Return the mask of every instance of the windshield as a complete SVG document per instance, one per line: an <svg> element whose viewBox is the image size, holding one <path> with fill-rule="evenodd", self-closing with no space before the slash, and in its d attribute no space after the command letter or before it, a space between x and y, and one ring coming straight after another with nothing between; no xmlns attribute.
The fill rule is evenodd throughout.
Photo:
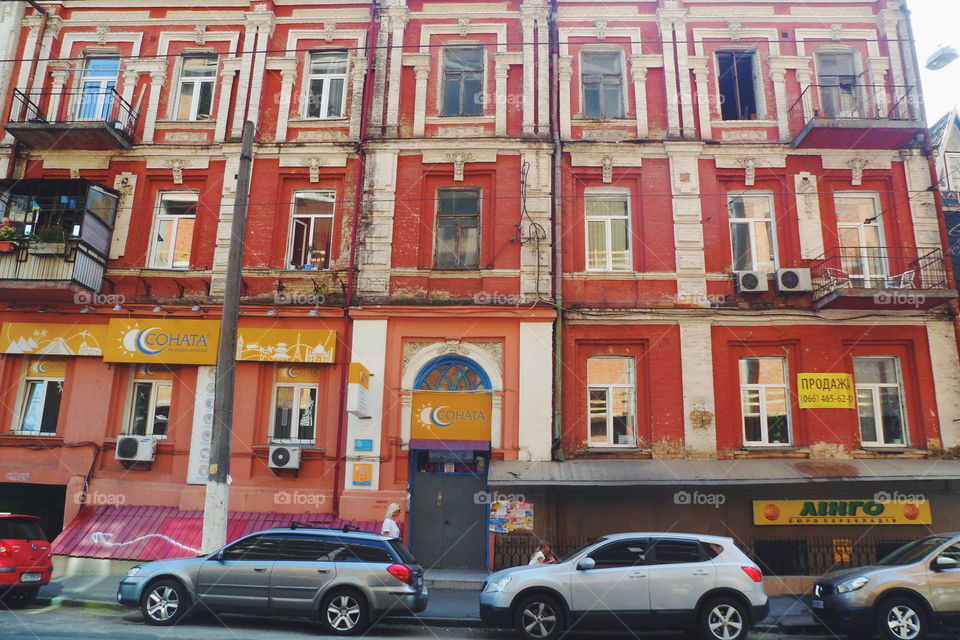
<svg viewBox="0 0 960 640"><path fill-rule="evenodd" d="M899 548L879 561L877 564L883 566L899 566L912 564L922 560L940 546L950 539L944 536L932 536L930 537L913 541Z"/></svg>
<svg viewBox="0 0 960 640"><path fill-rule="evenodd" d="M588 548L602 541L606 540L606 538L602 537L589 540L587 543L564 555L557 560L557 563L563 563L573 559L576 556Z"/></svg>
<svg viewBox="0 0 960 640"><path fill-rule="evenodd" d="M409 550L397 539L392 539L387 542L393 549L402 562L409 565L413 565L417 564L417 560Z"/></svg>

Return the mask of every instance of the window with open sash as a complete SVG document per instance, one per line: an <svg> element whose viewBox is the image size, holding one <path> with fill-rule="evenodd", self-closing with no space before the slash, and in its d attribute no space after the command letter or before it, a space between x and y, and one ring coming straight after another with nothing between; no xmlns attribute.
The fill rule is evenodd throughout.
<svg viewBox="0 0 960 640"><path fill-rule="evenodd" d="M26 378L25 383L25 391L17 427L14 431L20 435L55 435L56 433L64 379L60 378Z"/></svg>
<svg viewBox="0 0 960 640"><path fill-rule="evenodd" d="M483 115L484 97L484 47L475 46L456 46L445 48L443 54L442 116L476 116Z"/></svg>
<svg viewBox="0 0 960 640"><path fill-rule="evenodd" d="M336 198L334 191L318 191L295 193L294 210L292 218L291 238L288 262L290 268L296 269L317 270L328 269L330 265L330 256L332 245L334 209Z"/></svg>
<svg viewBox="0 0 960 640"><path fill-rule="evenodd" d="M856 68L856 58L854 52L821 52L816 55L822 115L828 118L860 118L865 117L862 92L863 88L859 84L859 74Z"/></svg>
<svg viewBox="0 0 960 640"><path fill-rule="evenodd" d="M718 77L720 93L722 119L726 121L753 120L759 118L759 110L757 94L756 53L748 51L734 51L717 53Z"/></svg>
<svg viewBox="0 0 960 640"><path fill-rule="evenodd" d="M620 51L584 51L581 55L581 73L583 88L583 116L593 119L615 119L624 117L624 85L622 59Z"/></svg>
<svg viewBox="0 0 960 640"><path fill-rule="evenodd" d="M776 445L788 445L791 441L789 386L787 382L787 363L784 357L749 357L739 359L742 416L745 444L749 446Z"/></svg>
<svg viewBox="0 0 960 640"><path fill-rule="evenodd" d="M879 198L878 194L870 192L846 192L835 194L835 204L843 277L848 277L853 288L872 288L883 287L887 281L888 273L888 264L881 223Z"/></svg>
<svg viewBox="0 0 960 640"><path fill-rule="evenodd" d="M862 444L870 446L907 446L907 433L899 359L895 357L871 357L854 357L855 383Z"/></svg>
<svg viewBox="0 0 960 640"><path fill-rule="evenodd" d="M633 357L603 356L588 357L587 367L589 434L589 444L593 447L620 446L636 446L636 397L635 362Z"/></svg>
<svg viewBox="0 0 960 640"><path fill-rule="evenodd" d="M106 56L95 56L86 58L80 75L78 100L75 107L75 116L77 120L110 120L113 106L120 65L120 57Z"/></svg>
<svg viewBox="0 0 960 640"><path fill-rule="evenodd" d="M167 192L160 195L153 245L151 253L150 266L155 268L176 269L189 269L190 263L198 195L194 192Z"/></svg>
<svg viewBox="0 0 960 640"><path fill-rule="evenodd" d="M442 269L479 268L480 237L480 209L481 195L479 189L439 189L438 195L437 235L435 257L435 268Z"/></svg>
<svg viewBox="0 0 960 640"><path fill-rule="evenodd" d="M212 114L213 97L218 61L216 55L191 55L183 57L180 75L179 93L177 104L177 119L190 121L209 120Z"/></svg>
<svg viewBox="0 0 960 640"><path fill-rule="evenodd" d="M628 271L633 268L630 241L630 218L629 195L626 191L592 190L586 191L584 204L585 208L587 247L587 269L591 271Z"/></svg>
<svg viewBox="0 0 960 640"><path fill-rule="evenodd" d="M344 51L322 51L311 54L309 64L308 90L306 116L310 118L332 119L345 117L348 58L348 53Z"/></svg>
<svg viewBox="0 0 960 640"><path fill-rule="evenodd" d="M172 380L135 380L132 392L130 419L126 433L132 435L163 437L167 436L171 405L172 391L173 387Z"/></svg>
<svg viewBox="0 0 960 640"><path fill-rule="evenodd" d="M314 433L316 417L317 391L317 385L313 383L298 384L294 383L277 383L275 387L273 432L271 440L275 442L288 443L312 443L314 439Z"/></svg>
<svg viewBox="0 0 960 640"><path fill-rule="evenodd" d="M728 197L728 207L733 259L733 270L738 271L759 271L774 272L777 264L772 194L764 193L741 193Z"/></svg>

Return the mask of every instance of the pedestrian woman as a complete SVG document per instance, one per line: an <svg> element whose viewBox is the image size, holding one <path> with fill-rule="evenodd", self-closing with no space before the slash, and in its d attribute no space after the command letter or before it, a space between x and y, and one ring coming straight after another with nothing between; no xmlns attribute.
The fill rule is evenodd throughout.
<svg viewBox="0 0 960 640"><path fill-rule="evenodd" d="M387 509L383 523L381 527L381 534L387 536L394 538L400 538L400 530L397 522L395 518L401 509L400 505L396 503L390 503Z"/></svg>

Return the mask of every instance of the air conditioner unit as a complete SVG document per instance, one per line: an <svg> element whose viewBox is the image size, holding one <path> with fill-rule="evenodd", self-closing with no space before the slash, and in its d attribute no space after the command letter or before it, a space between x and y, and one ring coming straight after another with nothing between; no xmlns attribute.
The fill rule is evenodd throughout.
<svg viewBox="0 0 960 640"><path fill-rule="evenodd" d="M813 288L810 268L788 268L786 269L778 269L776 274L777 290L782 293L788 293L811 292Z"/></svg>
<svg viewBox="0 0 960 640"><path fill-rule="evenodd" d="M115 455L117 460L129 462L154 462L156 451L156 441L153 437L147 436L120 436L117 441Z"/></svg>
<svg viewBox="0 0 960 640"><path fill-rule="evenodd" d="M269 467L273 469L284 469L299 470L301 463L301 448L284 445L272 445L269 451Z"/></svg>
<svg viewBox="0 0 960 640"><path fill-rule="evenodd" d="M737 271L735 274L735 282L737 293L756 293L769 291L769 287L767 273L762 271Z"/></svg>

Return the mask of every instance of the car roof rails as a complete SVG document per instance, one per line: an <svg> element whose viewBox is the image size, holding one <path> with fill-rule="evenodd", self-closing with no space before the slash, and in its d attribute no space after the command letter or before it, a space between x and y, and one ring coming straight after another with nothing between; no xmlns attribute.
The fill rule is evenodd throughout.
<svg viewBox="0 0 960 640"><path fill-rule="evenodd" d="M303 528L336 531L347 533L352 532L363 532L361 529L348 523L339 528L328 526L317 526L320 525L326 525L330 523L318 521L307 523L296 521L291 521L288 528L293 529L298 529Z"/></svg>

